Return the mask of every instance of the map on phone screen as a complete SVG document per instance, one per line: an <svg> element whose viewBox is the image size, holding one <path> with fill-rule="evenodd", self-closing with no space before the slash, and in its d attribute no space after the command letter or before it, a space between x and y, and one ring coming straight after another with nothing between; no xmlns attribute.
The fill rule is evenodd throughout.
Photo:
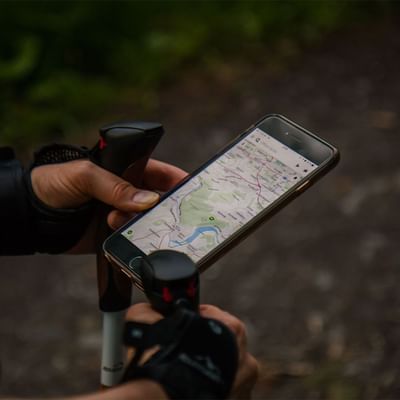
<svg viewBox="0 0 400 400"><path fill-rule="evenodd" d="M122 232L125 237L147 254L160 249L172 249L186 253L196 262L200 260L239 229L250 221L318 166L258 128L246 136L195 176Z"/></svg>

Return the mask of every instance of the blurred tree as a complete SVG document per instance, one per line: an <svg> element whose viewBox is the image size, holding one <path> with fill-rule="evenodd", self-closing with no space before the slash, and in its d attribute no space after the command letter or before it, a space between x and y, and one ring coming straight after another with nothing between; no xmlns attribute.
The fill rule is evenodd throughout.
<svg viewBox="0 0 400 400"><path fill-rule="evenodd" d="M0 3L0 87L2 98L0 105L1 131L1 142L13 144L23 149L35 143L52 138L61 138L78 127L81 121L95 120L116 102L131 102L128 96L133 91L153 93L164 79L178 79L179 72L190 62L202 63L211 58L217 60L228 55L234 58L245 58L268 44L271 52L279 52L279 47L272 45L282 39L301 45L312 44L342 25L358 19L390 11L397 6L377 1L366 3L344 1L340 2L282 1L259 2L218 0L214 1L90 1L24 1ZM151 96L138 96L139 99L156 98Z"/></svg>

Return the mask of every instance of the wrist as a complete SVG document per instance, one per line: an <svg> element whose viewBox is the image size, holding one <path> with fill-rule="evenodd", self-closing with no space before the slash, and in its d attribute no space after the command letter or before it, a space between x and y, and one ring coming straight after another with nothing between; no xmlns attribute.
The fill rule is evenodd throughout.
<svg viewBox="0 0 400 400"><path fill-rule="evenodd" d="M121 387L122 389L125 386L130 395L129 399L151 399L168 400L169 398L166 393L162 387L158 382L148 379L140 379L126 384Z"/></svg>
<svg viewBox="0 0 400 400"><path fill-rule="evenodd" d="M107 400L111 399L116 400L167 400L169 399L160 385L154 381L146 379L141 379L136 381L127 383L101 391L96 393L68 398L71 400Z"/></svg>
<svg viewBox="0 0 400 400"><path fill-rule="evenodd" d="M90 202L77 208L66 208L54 207L54 204L48 202L35 190L31 172L27 171L25 175L25 185L27 190L30 212L32 216L30 226L33 233L31 236L35 238L33 242L34 250L38 252L45 253L56 254L66 252L75 246L82 237L88 226L93 214L94 208L94 203ZM49 187L47 192L52 193L52 189Z"/></svg>

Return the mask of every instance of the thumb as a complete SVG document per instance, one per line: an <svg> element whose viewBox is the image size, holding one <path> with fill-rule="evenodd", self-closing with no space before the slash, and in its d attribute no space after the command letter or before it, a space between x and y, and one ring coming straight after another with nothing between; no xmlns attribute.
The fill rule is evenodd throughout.
<svg viewBox="0 0 400 400"><path fill-rule="evenodd" d="M159 194L155 192L139 189L135 187L128 182L113 174L93 164L93 166L90 173L86 175L85 181L86 191L88 195L123 212L139 212L149 208L155 204L159 199Z"/></svg>

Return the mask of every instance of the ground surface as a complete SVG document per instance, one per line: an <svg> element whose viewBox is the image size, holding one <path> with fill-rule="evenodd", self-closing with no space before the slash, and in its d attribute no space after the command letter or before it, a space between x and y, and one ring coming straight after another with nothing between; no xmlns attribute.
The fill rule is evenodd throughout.
<svg viewBox="0 0 400 400"><path fill-rule="evenodd" d="M266 113L277 112L285 115L337 145L342 152L342 161L336 170L298 199L215 265L203 278L203 301L214 303L240 316L247 323L251 349L262 362L262 375L255 391L255 398L294 399L400 399L400 304L399 225L400 175L399 151L400 141L400 81L398 74L400 63L400 28L398 24L356 29L332 38L318 49L308 51L292 65L279 73L271 74L264 65L246 66L227 65L216 74L193 71L182 78L175 86L166 88L161 97L159 117L169 132L157 153L159 157L189 170L197 166L231 138ZM1 260L2 279L0 285L0 350L2 369L1 394L12 396L48 396L72 394L96 389L98 382L100 327L96 303L95 267L93 257L40 256L21 258L5 258Z"/></svg>

